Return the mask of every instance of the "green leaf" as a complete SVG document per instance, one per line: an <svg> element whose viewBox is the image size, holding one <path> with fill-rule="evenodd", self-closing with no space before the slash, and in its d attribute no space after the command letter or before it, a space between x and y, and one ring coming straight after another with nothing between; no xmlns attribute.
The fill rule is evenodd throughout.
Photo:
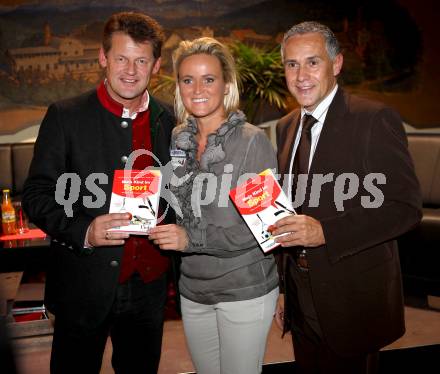
<svg viewBox="0 0 440 374"><path fill-rule="evenodd" d="M284 69L278 47L271 49L265 49L247 45L240 42L235 42L229 46L235 58L236 65L239 78L239 88L243 103L244 111L251 122L255 120L255 115L258 109L266 102L280 109L285 109L287 99L289 93L285 86Z"/></svg>

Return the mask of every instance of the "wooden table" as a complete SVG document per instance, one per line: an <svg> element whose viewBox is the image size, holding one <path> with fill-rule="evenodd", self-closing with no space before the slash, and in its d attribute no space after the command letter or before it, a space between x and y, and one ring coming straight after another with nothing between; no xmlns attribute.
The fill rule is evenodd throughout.
<svg viewBox="0 0 440 374"><path fill-rule="evenodd" d="M22 272L30 272L37 273L46 271L48 262L50 241L49 237L28 238L24 236L20 236L10 240L0 240L0 278L4 278L2 284L3 288L2 293L3 300L0 304L5 304L6 310L0 310L0 314L10 314L10 309L6 305L13 303L16 297L12 295L13 291L17 294ZM47 340L51 340L51 336L53 329L51 321L47 319L16 323L11 321L12 316L7 315L6 320L9 321L8 326L10 337L14 340L14 344L29 344L29 338L39 342ZM42 295L38 295L38 299L42 299ZM25 283L20 286L28 286Z"/></svg>

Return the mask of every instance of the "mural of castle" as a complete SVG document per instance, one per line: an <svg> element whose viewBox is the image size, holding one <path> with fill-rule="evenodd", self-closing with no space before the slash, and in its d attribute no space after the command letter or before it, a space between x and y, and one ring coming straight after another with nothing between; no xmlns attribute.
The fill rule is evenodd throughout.
<svg viewBox="0 0 440 374"><path fill-rule="evenodd" d="M81 40L71 37L58 37L52 35L50 27L47 22L44 27L44 40L43 45L39 46L9 49L7 53L9 60L11 71L16 74L25 73L40 73L43 81L46 79L63 79L68 75L76 79L80 78L92 81L96 81L99 78L100 70L98 59L100 44L93 41Z"/></svg>
<svg viewBox="0 0 440 374"><path fill-rule="evenodd" d="M152 87L164 77L172 74L171 56L179 41L204 36L212 36L227 44L238 41L249 46L268 49L277 48L285 31L293 24L302 20L315 19L328 24L337 34L344 52L344 68L339 80L346 88L364 96L384 102L398 110L406 122L422 127L438 126L439 71L438 67L440 53L435 31L435 12L425 11L439 5L432 0L429 7L421 7L418 0L391 0L338 2L291 0L223 0L114 0L103 2L84 0L9 0L0 4L0 134L11 134L39 123L48 105L52 102L77 95L96 86L103 74L98 62L101 34L105 20L114 12L124 10L136 10L145 12L158 20L165 30L166 40L163 46L161 74L151 82Z"/></svg>

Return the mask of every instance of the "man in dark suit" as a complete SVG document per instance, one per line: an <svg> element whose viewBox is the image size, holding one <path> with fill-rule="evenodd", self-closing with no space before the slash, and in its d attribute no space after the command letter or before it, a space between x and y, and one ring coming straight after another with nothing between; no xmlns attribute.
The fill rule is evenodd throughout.
<svg viewBox="0 0 440 374"><path fill-rule="evenodd" d="M166 296L166 275L169 260L144 236L134 236L106 231L111 228L129 224L129 213L108 214L114 169L124 169L132 151L145 149L152 152L163 166L169 161L169 142L175 117L148 93L147 86L151 76L159 71L163 31L156 21L141 13L124 12L112 15L105 25L99 61L105 72L105 79L97 89L72 99L61 101L50 106L41 125L29 174L24 191L23 204L31 220L51 236L51 255L47 273L45 303L55 317L51 362L51 373L99 373L107 337L111 336L113 348L112 364L116 373L156 373L160 357ZM143 169L154 164L153 157L144 155L135 159L132 169ZM63 181L70 180L66 192L61 186ZM75 200L71 209L62 202ZM79 191L76 200L74 190Z"/></svg>
<svg viewBox="0 0 440 374"><path fill-rule="evenodd" d="M278 238L282 246L280 266L285 290L285 299L280 299L275 317L278 324L291 331L294 344L295 358L301 373L360 373L373 372L378 350L403 335L405 327L400 266L395 238L417 224L421 217L421 198L418 184L407 148L407 141L399 115L383 105L350 95L338 86L336 78L342 68L343 60L337 40L330 29L316 22L304 22L293 27L286 33L282 45L282 54L288 88L301 106L281 119L277 126L279 171L284 174L284 190L292 196L299 214L279 220L272 234L286 234ZM307 183L302 183L291 173L308 175Z"/></svg>

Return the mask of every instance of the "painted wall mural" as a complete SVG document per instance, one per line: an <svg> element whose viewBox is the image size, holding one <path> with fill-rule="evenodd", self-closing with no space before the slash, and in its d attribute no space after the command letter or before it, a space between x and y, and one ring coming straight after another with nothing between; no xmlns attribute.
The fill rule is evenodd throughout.
<svg viewBox="0 0 440 374"><path fill-rule="evenodd" d="M328 2L321 0L242 0L238 2L234 0L212 1L206 0L112 0L103 2L86 0L6 0L0 2L0 137L38 125L47 107L51 102L78 94L94 87L102 77L98 57L102 29L105 21L112 13L123 10L141 10L157 19L163 26L166 32L161 73L165 77L171 75L171 53L181 40L205 36L213 36L228 44L247 46L258 52L273 52L278 46L284 32L292 25L303 20L318 20L329 25L336 32L344 51L344 68L339 81L348 89L370 97L386 101L400 111L406 121L418 127L440 126L439 121L430 112L430 101L439 101L438 89L427 78L430 73L426 58L438 61L438 51L431 50L430 43L437 44L427 28L426 14L420 12L417 1L405 0L398 2L390 0L354 1L343 0ZM286 99L287 109L295 104ZM164 98L171 100L169 94L163 93ZM282 112L274 112L278 117ZM153 85L162 83L156 80Z"/></svg>

